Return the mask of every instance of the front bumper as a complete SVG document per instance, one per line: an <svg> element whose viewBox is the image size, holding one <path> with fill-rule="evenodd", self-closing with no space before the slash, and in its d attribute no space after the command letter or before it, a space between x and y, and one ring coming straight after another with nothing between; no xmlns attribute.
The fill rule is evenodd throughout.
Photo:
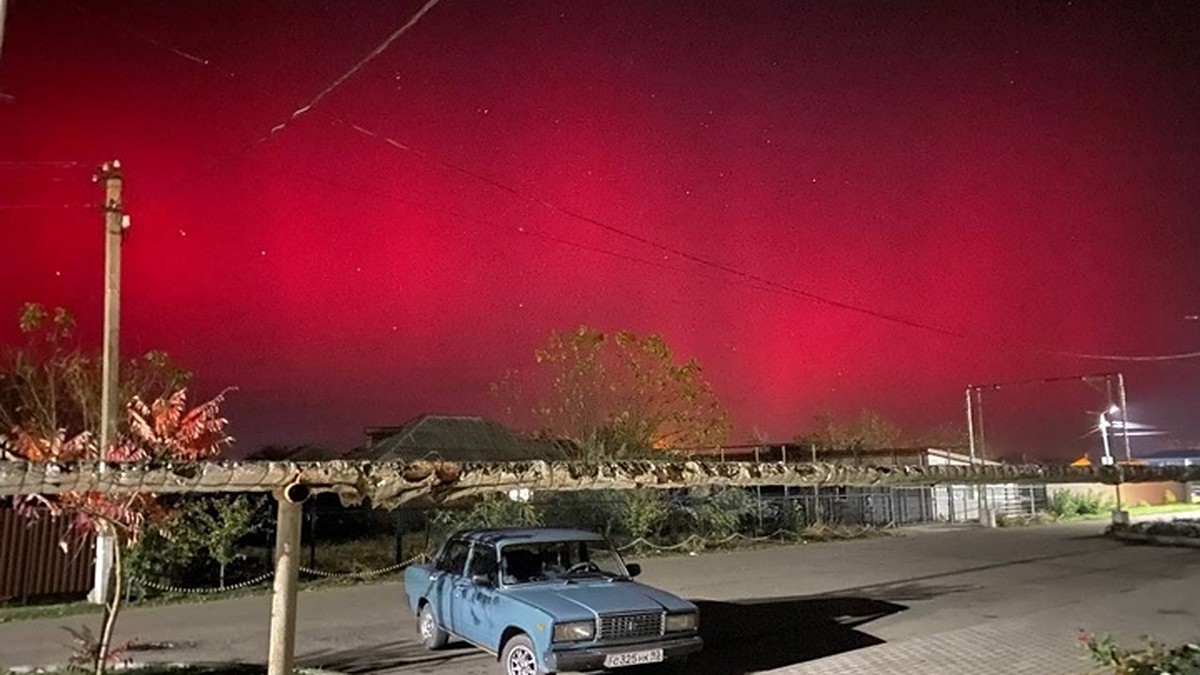
<svg viewBox="0 0 1200 675"><path fill-rule="evenodd" d="M617 654L663 648L664 660L676 659L701 651L704 641L697 635L693 634L669 639L613 645L559 648L546 653L544 658L547 669L551 671L590 671L603 669L605 657L612 654Z"/></svg>

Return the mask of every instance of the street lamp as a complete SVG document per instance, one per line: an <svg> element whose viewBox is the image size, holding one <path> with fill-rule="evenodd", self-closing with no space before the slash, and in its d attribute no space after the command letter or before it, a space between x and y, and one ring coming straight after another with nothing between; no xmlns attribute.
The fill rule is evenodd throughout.
<svg viewBox="0 0 1200 675"><path fill-rule="evenodd" d="M1119 407L1113 404L1105 411L1099 413L1099 417L1098 427L1103 443L1104 455L1102 459L1102 464L1109 467L1115 463L1114 458L1112 457L1109 439L1107 429L1114 425L1108 419L1108 415L1113 415L1120 411Z"/></svg>
<svg viewBox="0 0 1200 675"><path fill-rule="evenodd" d="M1106 466L1113 466L1116 462L1112 456L1108 435L1108 428L1114 425L1109 420L1107 416L1122 412L1122 421L1124 416L1121 408L1114 404L1110 404L1109 409L1098 414L1098 427L1103 443L1104 455L1101 463ZM1123 509L1119 481L1114 485L1116 502L1113 514L1113 523L1128 523L1128 513ZM1122 428L1127 427L1123 421Z"/></svg>

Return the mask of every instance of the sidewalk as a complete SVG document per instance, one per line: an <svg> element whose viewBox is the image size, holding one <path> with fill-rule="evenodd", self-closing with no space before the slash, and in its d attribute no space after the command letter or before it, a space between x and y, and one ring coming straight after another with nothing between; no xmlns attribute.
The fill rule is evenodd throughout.
<svg viewBox="0 0 1200 675"><path fill-rule="evenodd" d="M1157 640L1173 644L1200 638L1200 592L1193 579L1160 582L1135 590L1119 589L1117 593L1004 621L997 621L866 648L775 671L779 675L827 675L846 673L919 673L933 675L1021 675L1082 675L1096 668L1078 639L1080 618L1086 617L1089 624L1111 626L1115 637L1128 647L1138 644L1142 635L1150 634ZM1130 608L1155 608L1150 612L1134 611Z"/></svg>

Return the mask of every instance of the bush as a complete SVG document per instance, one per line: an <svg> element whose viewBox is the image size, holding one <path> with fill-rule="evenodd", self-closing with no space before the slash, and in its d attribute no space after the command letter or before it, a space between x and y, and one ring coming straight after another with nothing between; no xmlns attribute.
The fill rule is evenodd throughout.
<svg viewBox="0 0 1200 675"><path fill-rule="evenodd" d="M538 507L545 525L587 529L599 532L610 538L615 538L627 533L624 512L626 508L625 491L606 491L551 492L543 501L539 501Z"/></svg>
<svg viewBox="0 0 1200 675"><path fill-rule="evenodd" d="M1053 517L1043 513L1037 513L1035 514L1022 514L1018 515L1002 514L996 514L996 523L998 527L1016 527L1037 525L1041 525L1053 522Z"/></svg>
<svg viewBox="0 0 1200 675"><path fill-rule="evenodd" d="M1151 521L1135 523L1127 525L1110 525L1106 532L1110 533L1117 532L1176 537L1182 537L1200 539L1200 520L1194 519L1175 519L1167 521Z"/></svg>
<svg viewBox="0 0 1200 675"><path fill-rule="evenodd" d="M1164 505L1172 505L1178 503L1178 498L1174 491L1170 489L1166 489L1164 495Z"/></svg>
<svg viewBox="0 0 1200 675"><path fill-rule="evenodd" d="M815 522L805 503L796 499L789 499L772 502L766 514L766 518L772 532L781 530L795 534L799 534Z"/></svg>
<svg viewBox="0 0 1200 675"><path fill-rule="evenodd" d="M1082 635L1081 639L1085 644L1094 662L1101 666L1112 669L1113 675L1200 675L1200 645L1194 642L1172 647L1145 638L1142 647L1135 649L1122 648L1108 635L1100 637Z"/></svg>
<svg viewBox="0 0 1200 675"><path fill-rule="evenodd" d="M1060 518L1068 518L1102 514L1111 508L1111 501L1091 491L1085 492L1076 492L1069 490L1062 490L1053 494L1048 505L1047 510L1053 515Z"/></svg>
<svg viewBox="0 0 1200 675"><path fill-rule="evenodd" d="M621 513L624 533L634 539L649 539L660 536L670 517L670 506L659 491L654 489L643 489L623 492L624 501Z"/></svg>
<svg viewBox="0 0 1200 675"><path fill-rule="evenodd" d="M457 530L465 529L530 526L540 526L544 522L536 504L514 500L505 495L487 495L471 506L466 508L437 510L430 516L429 525L433 533L440 539L445 537Z"/></svg>

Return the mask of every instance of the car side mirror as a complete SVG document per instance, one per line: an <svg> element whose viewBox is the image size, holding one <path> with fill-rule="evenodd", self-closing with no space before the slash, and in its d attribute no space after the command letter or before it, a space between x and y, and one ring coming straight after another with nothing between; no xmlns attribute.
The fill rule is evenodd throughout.
<svg viewBox="0 0 1200 675"><path fill-rule="evenodd" d="M482 586L492 586L493 582L490 575L482 573L477 573L472 576L472 581L475 585Z"/></svg>
<svg viewBox="0 0 1200 675"><path fill-rule="evenodd" d="M631 578L641 575L642 569L640 565L636 563L628 563L626 566L628 574Z"/></svg>

